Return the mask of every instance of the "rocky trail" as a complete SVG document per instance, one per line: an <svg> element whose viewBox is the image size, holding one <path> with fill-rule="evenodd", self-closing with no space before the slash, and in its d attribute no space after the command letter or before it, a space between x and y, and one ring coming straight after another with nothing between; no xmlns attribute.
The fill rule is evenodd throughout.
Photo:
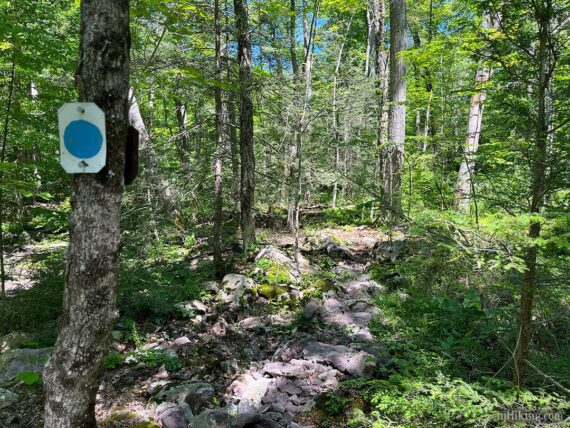
<svg viewBox="0 0 570 428"><path fill-rule="evenodd" d="M381 238L375 230L362 229L349 232L336 230L321 234L316 244L306 244L298 271L287 242L276 239L257 254L256 266L264 259L291 275L290 285L257 284L254 280L255 272L227 274L221 282L209 282L204 285L210 295L203 300L177 303L181 316L161 326L152 334L146 336L137 356L128 356L126 365L107 371L98 395L97 418L101 427L158 426L165 428L187 428L304 427L319 426L313 411L323 393L335 390L343 380L373 376L389 357L381 343L376 342L369 328L369 322L380 312L374 304L374 296L384 288L370 278L367 269ZM311 297L301 284L301 274L315 274L316 279L323 270L310 260L323 254L331 260L329 280L315 280ZM178 365L175 371L161 360L153 368L141 361L140 355L166 355ZM111 348L117 355L125 350L125 345L118 339ZM158 425L135 425L151 421ZM119 337L121 325L113 335ZM36 397L38 406L42 397Z"/></svg>

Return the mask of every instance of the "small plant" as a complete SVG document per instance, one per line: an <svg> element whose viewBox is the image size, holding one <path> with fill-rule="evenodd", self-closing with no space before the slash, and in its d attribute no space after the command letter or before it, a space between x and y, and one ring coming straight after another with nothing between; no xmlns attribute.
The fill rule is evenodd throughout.
<svg viewBox="0 0 570 428"><path fill-rule="evenodd" d="M23 382L24 383L28 386L32 386L41 385L43 382L42 376L40 374L33 372L21 372L16 375L16 379Z"/></svg>
<svg viewBox="0 0 570 428"><path fill-rule="evenodd" d="M345 407L348 403L350 401L346 398L332 393L326 393L325 398L324 407L329 415L338 415L342 413Z"/></svg>
<svg viewBox="0 0 570 428"><path fill-rule="evenodd" d="M108 369L115 369L124 364L125 362L125 356L121 354L114 352L110 352L104 359L104 367Z"/></svg>

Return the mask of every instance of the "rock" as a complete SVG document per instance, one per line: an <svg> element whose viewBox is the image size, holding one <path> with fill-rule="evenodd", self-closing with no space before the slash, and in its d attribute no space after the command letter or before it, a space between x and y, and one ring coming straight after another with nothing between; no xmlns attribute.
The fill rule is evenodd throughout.
<svg viewBox="0 0 570 428"><path fill-rule="evenodd" d="M231 418L226 409L219 408L205 411L201 413L190 421L188 428L232 428L231 423L230 425Z"/></svg>
<svg viewBox="0 0 570 428"><path fill-rule="evenodd" d="M172 382L166 379L162 379L151 383L147 386L147 392L151 395L152 395L157 391Z"/></svg>
<svg viewBox="0 0 570 428"><path fill-rule="evenodd" d="M8 390L3 388L0 388L0 410L4 408L8 407L19 400L19 395Z"/></svg>
<svg viewBox="0 0 570 428"><path fill-rule="evenodd" d="M261 284L257 290L258 294L270 300L274 299L280 296L285 293L289 290L287 287L279 285L271 284Z"/></svg>
<svg viewBox="0 0 570 428"><path fill-rule="evenodd" d="M183 315L186 316L203 315L207 313L208 309L203 303L198 300L194 300L189 302L183 302L175 304L175 308Z"/></svg>
<svg viewBox="0 0 570 428"><path fill-rule="evenodd" d="M267 392L272 380L268 378L262 377L256 379L250 374L245 374L241 376L232 384L231 389L234 393L234 396L242 399L248 400L255 404L259 405Z"/></svg>
<svg viewBox="0 0 570 428"><path fill-rule="evenodd" d="M27 334L19 332L12 332L0 338L0 355L10 350L17 348L21 346L26 342L30 340L29 336Z"/></svg>
<svg viewBox="0 0 570 428"><path fill-rule="evenodd" d="M212 293L213 294L215 294L219 293L220 290L217 282L213 281L208 281L204 283L203 282L202 286L204 289Z"/></svg>
<svg viewBox="0 0 570 428"><path fill-rule="evenodd" d="M403 239L395 239L388 241L379 241L375 244L373 249L372 254L374 258L380 261L389 261L393 263L404 254L408 251L409 247L408 242Z"/></svg>
<svg viewBox="0 0 570 428"><path fill-rule="evenodd" d="M240 321L238 324L239 327L245 330L251 330L262 329L265 327L265 323L258 317L249 317Z"/></svg>
<svg viewBox="0 0 570 428"><path fill-rule="evenodd" d="M322 236L320 240L320 248L326 251L326 252L331 258L345 260L355 260L354 254L348 248L341 244L332 240L329 236Z"/></svg>
<svg viewBox="0 0 570 428"><path fill-rule="evenodd" d="M368 375L373 369L375 364L367 361L368 358L373 358L373 356L363 351L356 352L345 346L341 345L332 345L314 341L307 344L304 349L303 353L306 359L317 362L327 363L341 371L356 377L360 377Z"/></svg>
<svg viewBox="0 0 570 428"><path fill-rule="evenodd" d="M330 291L334 289L334 283L331 281L326 279L320 278L319 278L309 286L309 288L320 291L322 293Z"/></svg>
<svg viewBox="0 0 570 428"><path fill-rule="evenodd" d="M312 319L319 313L320 309L320 305L317 301L313 300L312 300L304 307L303 312L303 318L307 320L311 320Z"/></svg>
<svg viewBox="0 0 570 428"><path fill-rule="evenodd" d="M220 317L216 323L212 326L211 331L214 336L221 337L226 335L227 330L229 326L227 322L224 318Z"/></svg>
<svg viewBox="0 0 570 428"><path fill-rule="evenodd" d="M14 349L0 355L0 382L14 379L18 373L27 372L41 373L52 351L52 348L45 348L41 349Z"/></svg>
<svg viewBox="0 0 570 428"><path fill-rule="evenodd" d="M191 342L189 338L187 336L183 336L174 340L174 345L179 346L183 346L190 343Z"/></svg>
<svg viewBox="0 0 570 428"><path fill-rule="evenodd" d="M408 294L403 292L399 292L397 295L400 300L405 301L409 299L410 299L411 296Z"/></svg>
<svg viewBox="0 0 570 428"><path fill-rule="evenodd" d="M223 290L220 294L221 301L224 303L228 303L234 306L241 306L248 297L248 294L252 294L255 288L255 284L253 280L243 275L237 274L228 274L223 278L222 285Z"/></svg>
<svg viewBox="0 0 570 428"><path fill-rule="evenodd" d="M192 384L192 388L187 396L185 401L190 407L193 413L197 413L212 400L215 394L214 388L209 383L198 383Z"/></svg>
<svg viewBox="0 0 570 428"><path fill-rule="evenodd" d="M278 269L284 271L288 275L290 282L299 282L301 274L297 268L295 260L291 258L283 252L275 247L271 246L267 246L260 251L255 258L255 262L257 263L262 260L268 260L272 262Z"/></svg>
<svg viewBox="0 0 570 428"><path fill-rule="evenodd" d="M158 416L163 428L188 428L189 417L188 416L192 417L192 412L190 411L188 415L183 408L173 403L163 403L157 408L155 412Z"/></svg>
<svg viewBox="0 0 570 428"><path fill-rule="evenodd" d="M278 387L279 390L286 393L290 395L298 395L302 394L303 390L297 385L294 383L289 381Z"/></svg>
<svg viewBox="0 0 570 428"><path fill-rule="evenodd" d="M315 373L321 373L326 368L308 360L296 359L291 359L288 363L280 362L269 362L265 363L262 369L263 373L276 377L283 376L281 377L304 379L314 376Z"/></svg>
<svg viewBox="0 0 570 428"><path fill-rule="evenodd" d="M214 388L210 384L203 382L186 382L178 384L166 384L152 399L153 401L159 403L166 402L178 404L187 403L194 414L196 414L206 405L211 401L215 393Z"/></svg>
<svg viewBox="0 0 570 428"><path fill-rule="evenodd" d="M253 411L237 416L231 423L231 428L279 428L279 424L278 424L270 418L255 411Z"/></svg>

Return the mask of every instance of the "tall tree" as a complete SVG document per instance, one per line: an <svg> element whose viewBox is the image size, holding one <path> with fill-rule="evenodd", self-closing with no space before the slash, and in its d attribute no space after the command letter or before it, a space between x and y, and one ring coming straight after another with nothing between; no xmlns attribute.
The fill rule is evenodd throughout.
<svg viewBox="0 0 570 428"><path fill-rule="evenodd" d="M470 100L469 114L467 126L467 133L465 143L463 149L463 158L460 165L457 181L454 192L454 203L455 207L464 212L468 211L472 197L474 169L475 169L475 156L477 152L480 140L483 112L486 95L486 85L490 78L492 70L481 62L476 73L475 80L475 88ZM491 22L489 14L484 14L482 26L487 32L491 27Z"/></svg>
<svg viewBox="0 0 570 428"><path fill-rule="evenodd" d="M531 57L536 74L530 81L534 84L536 95L537 111L534 123L534 144L531 150L531 188L530 213L534 215L538 214L543 206L547 190L547 172L551 166L547 156L549 135L551 134L550 123L551 116L547 112L547 100L561 47L555 40L554 32L561 29L555 26L555 13L554 0L544 0L539 2L535 1L528 1L529 14L535 21L537 40L535 52ZM541 232L541 220L533 219L530 224L528 234L531 242L526 251L525 258L526 267L521 288L520 304L518 326L518 335L515 350L515 365L513 373L513 383L519 387L524 383L532 331L532 318L537 277L538 238Z"/></svg>
<svg viewBox="0 0 570 428"><path fill-rule="evenodd" d="M224 114L224 107L222 89L220 85L216 85L214 89L215 93L216 129L216 146L214 160L214 222L213 245L214 267L216 276L219 277L223 276L224 270L224 262L222 252L223 203L222 170L222 157L225 144L225 130L226 114ZM214 0L215 38L215 55L216 79L222 81L222 44L221 40L222 36L220 0Z"/></svg>
<svg viewBox="0 0 570 428"><path fill-rule="evenodd" d="M402 210L401 193L401 179L404 160L404 147L406 132L406 83L405 79L406 67L404 60L401 54L407 47L406 16L406 0L391 0L390 7L390 62L389 67L390 71L389 90L389 117L388 140L383 157L382 180L383 208L386 214L390 216L399 214Z"/></svg>
<svg viewBox="0 0 570 428"><path fill-rule="evenodd" d="M374 59L375 66L374 67L377 92L376 94L378 102L377 125L376 151L377 161L375 179L377 179L377 175L381 173L383 154L386 143L386 133L387 111L386 107L387 89L387 57L384 45L385 31L384 27L385 15L385 0L371 0L371 6L373 25L372 24L375 56ZM371 218L374 218L374 204L371 204Z"/></svg>
<svg viewBox="0 0 570 428"><path fill-rule="evenodd" d="M241 212L241 229L244 248L247 252L248 245L255 243L255 175L254 136L253 120L254 108L252 93L253 80L252 73L252 51L251 32L249 26L248 5L246 0L234 0L234 8L238 45L238 54L240 85L240 146L241 168L241 188L240 192Z"/></svg>
<svg viewBox="0 0 570 428"><path fill-rule="evenodd" d="M121 244L120 227L120 210L122 197L126 139L128 126L129 58L130 41L128 0L81 1L80 60L76 75L80 101L96 103L105 113L107 136L107 165L99 174L77 174L73 176L71 196L70 242L67 254L65 281L64 304L60 330L53 354L48 363L44 374L46 398L45 411L45 428L96 427L94 408L103 368L103 358L108 352L111 330L117 316L116 303L116 271Z"/></svg>

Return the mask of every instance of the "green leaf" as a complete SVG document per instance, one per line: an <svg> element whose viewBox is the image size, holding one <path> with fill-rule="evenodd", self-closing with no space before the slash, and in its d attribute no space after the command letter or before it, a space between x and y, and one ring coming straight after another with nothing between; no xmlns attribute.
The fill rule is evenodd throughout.
<svg viewBox="0 0 570 428"><path fill-rule="evenodd" d="M32 372L22 372L17 374L16 379L23 382L28 386L39 385L43 383L42 376L39 374Z"/></svg>

